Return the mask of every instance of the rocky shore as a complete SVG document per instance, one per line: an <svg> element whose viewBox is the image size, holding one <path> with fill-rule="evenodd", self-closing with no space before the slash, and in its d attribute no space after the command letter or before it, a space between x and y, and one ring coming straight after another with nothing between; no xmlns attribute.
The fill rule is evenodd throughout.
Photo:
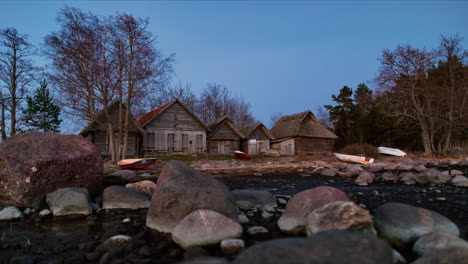
<svg viewBox="0 0 468 264"><path fill-rule="evenodd" d="M0 209L0 263L263 263L466 263L468 259L467 224L466 204L468 199L465 174L468 168L468 160L383 163L364 165L352 165L326 161L292 161L288 171L270 173L271 164L255 167L255 173L236 175L232 166L217 167L216 175L205 174L213 165L195 164L190 166L180 161L169 161L158 175L125 170L106 173L102 172L102 162L98 156L82 156L80 151L57 153L57 148L45 150L39 158L33 155L38 150L30 149L45 140L48 144L72 144L75 149L88 149L88 145L73 136L53 135L29 135L30 138L17 138L0 144L0 181L2 189L9 190L0 194L3 204ZM104 175L99 182L88 188L87 176L94 181L99 173ZM10 154L24 149L23 155ZM229 173L218 174L225 168ZM20 170L18 164L27 164ZM46 174L53 169L54 175Z"/></svg>

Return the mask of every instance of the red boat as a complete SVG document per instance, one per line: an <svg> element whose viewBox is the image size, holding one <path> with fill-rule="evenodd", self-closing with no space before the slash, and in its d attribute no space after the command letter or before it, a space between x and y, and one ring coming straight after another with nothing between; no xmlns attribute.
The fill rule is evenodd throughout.
<svg viewBox="0 0 468 264"><path fill-rule="evenodd" d="M234 155L239 158L247 160L251 159L251 156L250 156L243 152L239 151L234 151Z"/></svg>
<svg viewBox="0 0 468 264"><path fill-rule="evenodd" d="M156 160L154 159L123 159L125 160L121 160L116 164L119 165L121 168L126 169L139 169L146 168L156 163Z"/></svg>

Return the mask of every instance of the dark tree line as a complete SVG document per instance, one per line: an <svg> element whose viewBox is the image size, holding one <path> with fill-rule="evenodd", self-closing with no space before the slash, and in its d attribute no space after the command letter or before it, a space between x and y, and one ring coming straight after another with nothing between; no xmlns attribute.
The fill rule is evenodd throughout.
<svg viewBox="0 0 468 264"><path fill-rule="evenodd" d="M468 121L467 111L468 89L468 53L461 45L461 37L457 36L449 37L442 36L439 48L431 50L419 49L406 45L400 45L394 50L385 49L380 59L381 65L378 75L374 81L377 88L375 93L362 83L354 91L346 86L341 89L339 94L331 96L335 104L326 106L335 131L340 138L336 143L338 147L355 143L369 143L375 145L382 145L400 147L406 149L423 150L425 154L440 153L445 154L454 143L465 140L467 135Z"/></svg>

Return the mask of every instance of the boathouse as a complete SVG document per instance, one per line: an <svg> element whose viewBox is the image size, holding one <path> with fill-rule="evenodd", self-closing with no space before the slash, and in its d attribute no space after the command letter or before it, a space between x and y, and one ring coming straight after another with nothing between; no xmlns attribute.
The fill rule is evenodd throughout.
<svg viewBox="0 0 468 264"><path fill-rule="evenodd" d="M79 134L94 144L100 154L106 157L110 155L109 149L110 133L108 133L107 120L107 116L103 110L98 112L95 118L88 123L88 124ZM143 140L144 130L130 112L129 117L129 122L127 128L128 132L126 156L137 156L141 148L141 144ZM117 100L110 105L108 109L109 116L113 126L113 128L115 147L119 147L119 106L121 107L123 116L125 116L127 110L124 104Z"/></svg>
<svg viewBox="0 0 468 264"><path fill-rule="evenodd" d="M232 155L233 152L241 149L241 141L243 140L244 136L240 130L238 129L228 117L224 116L217 119L211 122L208 126L211 131L208 136L208 153L211 155Z"/></svg>
<svg viewBox="0 0 468 264"><path fill-rule="evenodd" d="M143 150L144 154L156 154L165 153L169 154L178 152L191 153L206 153L206 137L209 130L184 104L177 99L155 110L150 112L144 116L138 121L145 131L143 145Z"/></svg>
<svg viewBox="0 0 468 264"><path fill-rule="evenodd" d="M241 129L241 131L244 135L244 139L242 141L242 151L250 155L258 155L266 153L270 150L270 141L274 139L274 138L268 129L261 123L258 123L250 127Z"/></svg>
<svg viewBox="0 0 468 264"><path fill-rule="evenodd" d="M332 152L333 141L338 137L335 134L320 124L312 112L309 110L304 112L281 117L274 125L270 132L275 138L275 140L271 142L271 148L279 151L281 155L307 154L320 153L327 153Z"/></svg>

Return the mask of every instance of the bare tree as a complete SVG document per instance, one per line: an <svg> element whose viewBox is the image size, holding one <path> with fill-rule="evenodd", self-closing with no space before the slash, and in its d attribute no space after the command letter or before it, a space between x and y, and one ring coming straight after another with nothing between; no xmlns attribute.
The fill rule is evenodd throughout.
<svg viewBox="0 0 468 264"><path fill-rule="evenodd" d="M279 112L275 112L277 113L272 114L270 117L269 123L270 129L274 126L279 119L283 116L283 113Z"/></svg>
<svg viewBox="0 0 468 264"><path fill-rule="evenodd" d="M195 112L197 111L198 102L198 98L191 88L191 83L186 83L184 84L180 81L175 84L162 87L155 93L149 95L152 95L151 102L151 109L155 109L172 101L175 99L179 99L190 111Z"/></svg>
<svg viewBox="0 0 468 264"><path fill-rule="evenodd" d="M85 13L75 8L66 8L61 10L57 20L61 26L61 30L46 36L46 54L53 60L49 77L61 94L61 102L69 114L73 114L87 121L93 120L99 110L103 111L106 120L99 120L107 130L109 141L109 152L112 160L116 161L126 156L129 118L133 106L146 98L146 94L150 92L151 84L160 84L166 81L167 73L172 71L173 55L164 58L154 46L155 38L147 29L148 21L125 14L118 15L114 17L98 17L90 13ZM116 100L120 101L117 123L112 118L109 107Z"/></svg>
<svg viewBox="0 0 468 264"><path fill-rule="evenodd" d="M250 105L242 96L233 96L229 90L225 86L215 83L208 83L207 87L203 91L199 100L199 105L196 112L204 122L209 122L224 116L228 116L236 126L243 127L247 127L252 125L257 121L253 117L250 111Z"/></svg>
<svg viewBox="0 0 468 264"><path fill-rule="evenodd" d="M21 102L24 100L30 84L34 79L38 68L33 66L33 63L30 57L36 54L34 47L28 41L28 36L19 33L15 28L7 28L0 31L0 82L1 84L0 99L1 114L0 119L0 133L3 140L7 137L7 133L6 120L7 116L5 112L9 112L10 124L9 128L11 136L16 134L18 126L18 113L21 106Z"/></svg>
<svg viewBox="0 0 468 264"><path fill-rule="evenodd" d="M424 149L426 154L431 154L435 149L434 142L438 126L436 121L439 109L436 103L437 97L437 93L432 88L428 80L429 72L435 63L436 53L432 51L420 50L407 45L405 46L398 46L394 51L384 50L381 60L382 64L376 81L386 93L386 102L393 115L400 118L413 121L417 123L421 131L421 136Z"/></svg>
<svg viewBox="0 0 468 264"><path fill-rule="evenodd" d="M326 110L324 106L318 106L316 112L316 116L319 122L324 126L329 129L333 131L334 129L332 122L330 118L329 112Z"/></svg>

